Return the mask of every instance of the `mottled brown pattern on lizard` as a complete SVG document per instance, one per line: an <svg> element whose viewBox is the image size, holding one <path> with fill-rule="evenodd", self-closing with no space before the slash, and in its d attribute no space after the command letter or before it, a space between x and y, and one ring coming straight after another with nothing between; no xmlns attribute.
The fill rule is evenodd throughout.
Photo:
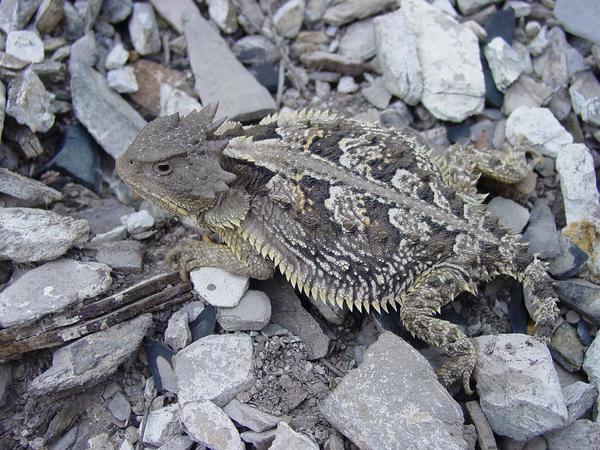
<svg viewBox="0 0 600 450"><path fill-rule="evenodd" d="M455 325L435 317L442 307L464 291L476 292L477 283L505 273L518 279L530 290L539 337L550 337L557 312L552 283L540 262L530 263L524 245L488 214L474 186L481 172L507 183L517 182L528 173L523 153L482 152L471 148L452 147L439 159L433 162L428 148L414 134L384 129L324 112L311 111L268 117L258 125L246 127L232 123L213 123L214 106L180 119L177 115L157 119L146 127L117 163L119 175L145 198L176 214L191 217L199 224L219 234L224 245L187 240L169 253L169 259L177 260L183 274L199 266L214 266L260 279L269 278L276 267L305 294L336 306L379 311L399 308L402 321L414 335L444 350L451 357L437 373L445 384L460 380L470 393L469 380L475 361L473 345Z"/></svg>

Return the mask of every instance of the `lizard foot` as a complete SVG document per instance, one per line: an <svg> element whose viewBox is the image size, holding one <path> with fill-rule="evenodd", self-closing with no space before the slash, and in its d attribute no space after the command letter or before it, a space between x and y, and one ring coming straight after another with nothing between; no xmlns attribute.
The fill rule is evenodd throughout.
<svg viewBox="0 0 600 450"><path fill-rule="evenodd" d="M436 372L439 380L446 388L458 381L462 381L463 388L466 394L470 395L474 393L470 385L470 378L475 366L476 359L474 349L473 352L465 355L457 356L453 356L440 367Z"/></svg>

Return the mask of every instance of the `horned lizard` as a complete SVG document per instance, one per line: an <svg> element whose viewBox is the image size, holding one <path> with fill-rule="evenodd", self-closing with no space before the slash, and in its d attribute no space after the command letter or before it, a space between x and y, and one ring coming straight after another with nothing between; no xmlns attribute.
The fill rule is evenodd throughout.
<svg viewBox="0 0 600 450"><path fill-rule="evenodd" d="M306 110L297 113L269 116L257 125L243 127L235 122L214 121L216 106L212 105L181 118L177 114L156 119L147 125L117 162L117 173L141 196L172 213L189 218L220 236L222 244L186 239L167 254L168 261L177 262L183 274L201 266L211 266L258 279L269 279L276 268L308 296L336 306L368 311L398 310L404 326L415 336L443 350L450 358L437 372L440 379L446 386L460 380L466 392L471 392L469 379L475 364L474 346L456 325L435 317L442 307L464 291L476 292L478 284L505 273L521 281L531 296L538 336L545 339L551 335L558 312L551 279L540 261L528 257L525 244L516 235L502 228L486 210L474 185L481 173L508 184L521 180L529 171L524 152L483 151L468 147L451 146L442 156L434 161L429 148L412 133L386 129L326 112Z"/></svg>

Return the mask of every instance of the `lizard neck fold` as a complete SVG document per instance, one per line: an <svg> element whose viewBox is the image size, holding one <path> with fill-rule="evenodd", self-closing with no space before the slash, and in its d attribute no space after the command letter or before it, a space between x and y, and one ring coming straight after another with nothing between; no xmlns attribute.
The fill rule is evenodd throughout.
<svg viewBox="0 0 600 450"><path fill-rule="evenodd" d="M234 228L239 227L245 218L249 210L250 204L250 199L248 194L240 190L230 189L219 197L215 206L206 212L200 217L200 221L215 231L226 228Z"/></svg>

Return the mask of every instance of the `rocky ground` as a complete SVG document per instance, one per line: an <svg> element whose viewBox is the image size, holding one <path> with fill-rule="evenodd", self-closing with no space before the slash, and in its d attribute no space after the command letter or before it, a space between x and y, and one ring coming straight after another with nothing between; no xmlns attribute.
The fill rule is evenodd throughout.
<svg viewBox="0 0 600 450"><path fill-rule="evenodd" d="M600 427L597 416L600 375L600 273L600 207L596 176L600 163L600 3L596 0L203 0L152 0L133 3L129 0L3 0L0 4L0 205L0 448L65 449L356 449L575 449L600 448ZM335 309L309 300L279 278L260 283L208 268L192 272L191 283L183 282L163 261L166 250L185 237L201 237L204 232L134 197L114 173L114 162L146 123L159 115L187 112L217 100L220 114L249 124L274 111L316 107L390 127L416 129L438 153L454 142L505 151L515 146L528 146L544 157L526 181L512 187L481 184L490 210L508 227L524 236L556 280L562 314L549 347L534 340L527 296L509 279L498 279L481 288L479 296L463 295L442 311L442 316L460 325L478 348L474 396L439 386L433 371L445 357L404 331L396 312L369 315Z"/></svg>

